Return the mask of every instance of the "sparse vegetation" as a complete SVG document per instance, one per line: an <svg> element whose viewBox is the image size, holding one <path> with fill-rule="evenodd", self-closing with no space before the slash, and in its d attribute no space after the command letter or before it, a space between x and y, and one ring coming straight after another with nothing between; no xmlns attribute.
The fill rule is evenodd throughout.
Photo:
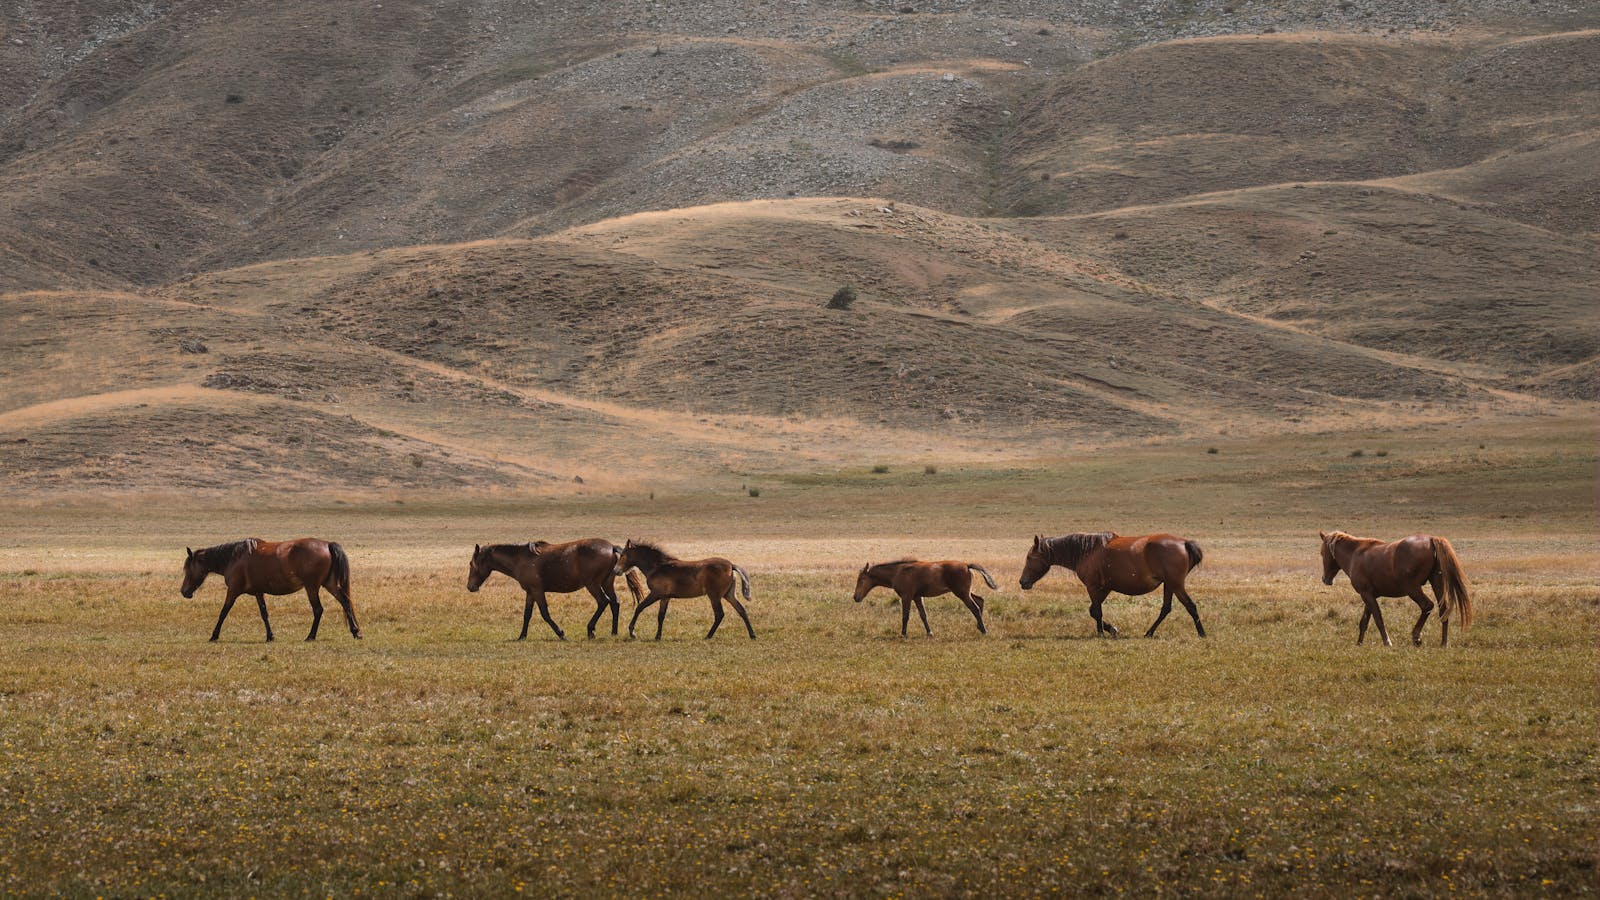
<svg viewBox="0 0 1600 900"><path fill-rule="evenodd" d="M890 472L890 467L886 464L877 464L871 467L872 474L886 474Z"/></svg>
<svg viewBox="0 0 1600 900"><path fill-rule="evenodd" d="M935 475L938 471L938 467L932 464L924 465L924 475Z"/></svg>
<svg viewBox="0 0 1600 900"><path fill-rule="evenodd" d="M845 283L833 294L826 305L830 309L849 309L857 301L857 293L855 287L849 283Z"/></svg>

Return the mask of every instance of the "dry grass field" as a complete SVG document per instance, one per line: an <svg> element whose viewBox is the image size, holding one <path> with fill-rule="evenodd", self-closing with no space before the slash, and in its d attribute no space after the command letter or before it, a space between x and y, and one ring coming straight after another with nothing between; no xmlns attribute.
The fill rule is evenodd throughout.
<svg viewBox="0 0 1600 900"><path fill-rule="evenodd" d="M1092 894L1331 895L1582 894L1594 891L1597 783L1594 654L1600 585L1591 501L1597 453L1590 423L1538 418L1437 429L1240 440L1215 446L1178 442L1016 466L898 466L749 476L761 496L709 483L692 492L466 503L446 499L261 507L252 503L8 504L0 518L0 891L89 895L457 895L465 893ZM556 599L553 614L574 639L561 644L536 621L528 643L514 642L521 597L500 575L475 596L463 588L472 543L592 534L657 537L687 555L723 553L752 571L757 642L730 626L708 643L706 603L677 600L658 643L622 637L581 638L588 600ZM1076 579L1058 571L1026 595L1014 585L1030 534L1107 528L1129 533L1166 528L1201 540L1208 555L1189 582L1211 636L1201 641L1179 609L1154 639L1095 640ZM1410 601L1384 603L1398 647L1354 646L1357 603L1346 582L1319 584L1315 533L1319 526L1394 537L1403 529L1449 534L1474 578L1478 621L1447 648L1409 646ZM181 549L251 534L337 536L350 550L363 642L329 619L314 645L297 640L310 619L302 598L271 602L279 642L266 644L254 609L237 606L217 645L205 641L221 597L215 579L191 602L177 597ZM990 597L991 635L980 637L950 597L929 602L935 637L898 637L898 607L880 592L859 606L849 602L856 567L902 553L982 561L1003 583ZM1115 597L1105 613L1126 635L1142 633L1157 603Z"/></svg>
<svg viewBox="0 0 1600 900"><path fill-rule="evenodd" d="M794 0L563 0L61 0L0 6L0 895L233 896L1200 894L1222 896L1576 895L1597 893L1596 626L1600 592L1595 515L1600 361L1600 6L1586 0ZM515 635L521 599L504 578L464 590L472 544L588 536L655 538L683 555L728 555L754 575L754 643L732 625L706 643L707 603L674 602L664 641ZM1200 640L1180 609L1155 639L1095 640L1080 585L1059 571L1025 595L1016 582L1031 535L1104 530L1191 536L1207 554L1190 581L1210 636ZM1398 647L1354 646L1358 601L1346 583L1320 584L1315 532L1329 528L1389 538L1422 531L1451 537L1477 587L1477 627L1410 647L1411 602L1385 604ZM250 536L336 538L349 550L364 641L330 617L314 645L303 599L274 599L275 644L245 604L208 644L223 588L178 597L181 550ZM901 639L892 598L848 599L859 566L905 555L980 561L999 577L985 638L949 597L930 602L935 636ZM1107 618L1138 636L1159 602L1112 598ZM580 637L589 601L556 598L556 620Z"/></svg>

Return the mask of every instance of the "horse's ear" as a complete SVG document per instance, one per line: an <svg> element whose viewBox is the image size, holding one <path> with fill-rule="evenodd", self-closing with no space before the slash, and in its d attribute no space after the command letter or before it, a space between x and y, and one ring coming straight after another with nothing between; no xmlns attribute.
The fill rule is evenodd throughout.
<svg viewBox="0 0 1600 900"><path fill-rule="evenodd" d="M1319 530L1319 537L1324 543L1328 540L1328 536L1324 531Z"/></svg>
<svg viewBox="0 0 1600 900"><path fill-rule="evenodd" d="M480 545L476 544L475 543L473 552L475 557L481 553L481 549Z"/></svg>
<svg viewBox="0 0 1600 900"><path fill-rule="evenodd" d="M866 574L869 570L871 565L869 561L869 563L863 565L861 569L861 574Z"/></svg>
<svg viewBox="0 0 1600 900"><path fill-rule="evenodd" d="M188 557L191 558L195 555L191 548L186 547L186 552Z"/></svg>
<svg viewBox="0 0 1600 900"><path fill-rule="evenodd" d="M1042 535L1038 535L1036 534L1033 539L1033 545L1035 548L1039 547L1042 543Z"/></svg>

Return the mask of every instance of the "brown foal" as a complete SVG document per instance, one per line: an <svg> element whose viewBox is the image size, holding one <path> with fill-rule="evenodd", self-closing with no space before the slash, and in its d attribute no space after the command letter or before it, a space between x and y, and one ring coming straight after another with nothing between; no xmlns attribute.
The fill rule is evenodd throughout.
<svg viewBox="0 0 1600 900"><path fill-rule="evenodd" d="M743 621L752 640L756 636L746 611L735 596L735 574L746 602L751 599L749 578L742 568L723 558L711 558L690 561L678 559L654 544L629 540L621 550L614 569L619 575L636 566L643 573L648 592L642 601L638 601L629 628L629 637L634 637L636 623L641 613L653 604L660 603L655 639L660 641L669 599L705 596L711 600L714 619L705 639L713 638L724 617L723 599L730 603Z"/></svg>
<svg viewBox="0 0 1600 900"><path fill-rule="evenodd" d="M984 617L984 597L971 592L972 572L978 572L991 589L999 587L983 566L952 560L928 562L907 558L889 562L864 565L858 576L854 597L855 602L861 602L875 587L889 587L899 595L902 608L902 637L906 636L911 607L915 606L927 634L932 635L922 598L952 593L973 613L980 634L988 634Z"/></svg>

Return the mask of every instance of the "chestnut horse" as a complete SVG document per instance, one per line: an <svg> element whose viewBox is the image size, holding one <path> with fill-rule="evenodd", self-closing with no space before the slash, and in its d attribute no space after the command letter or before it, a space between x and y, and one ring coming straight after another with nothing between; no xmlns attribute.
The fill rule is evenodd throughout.
<svg viewBox="0 0 1600 900"><path fill-rule="evenodd" d="M1422 629L1435 605L1422 590L1423 584L1431 584L1440 609L1441 647L1448 645L1449 613L1454 606L1461 627L1470 627L1473 615L1468 582L1450 542L1444 538L1430 535L1415 535L1390 543L1368 538L1358 538L1342 532L1320 533L1324 583L1331 586L1340 571L1344 571L1363 601L1364 609L1358 627L1358 645L1363 643L1369 620L1375 621L1385 646L1391 646L1377 598L1409 596L1419 606L1420 614L1412 631L1413 645L1420 645Z"/></svg>
<svg viewBox="0 0 1600 900"><path fill-rule="evenodd" d="M906 636L910 611L914 603L928 636L931 632L922 598L952 593L959 598L974 616L980 633L988 634L983 616L984 597L971 593L972 571L978 572L991 589L999 587L983 566L956 561L926 562L908 558L895 561L864 565L858 576L854 596L855 602L861 602L875 587L889 587L899 595L902 608L902 637Z"/></svg>
<svg viewBox="0 0 1600 900"><path fill-rule="evenodd" d="M222 575L228 592L210 640L217 642L223 623L239 595L252 595L256 598L268 641L274 640L265 599L265 594L284 595L304 588L311 606L313 619L307 642L316 638L323 610L318 587L327 587L342 607L351 633L357 640L362 637L351 600L348 558L339 544L310 538L281 542L271 542L250 538L194 551L189 548L180 593L190 599L211 572Z"/></svg>
<svg viewBox="0 0 1600 900"><path fill-rule="evenodd" d="M519 582L525 593L525 608L520 640L526 639L533 610L537 606L541 616L559 639L565 640L564 631L550 618L545 593L567 593L586 588L598 605L587 626L587 637L594 638L596 625L605 610L611 609L612 635L617 634L620 604L616 594L613 570L620 549L605 539L592 538L556 544L540 541L523 544L499 544L474 547L466 587L469 592L477 592L486 579L498 571ZM630 587L638 600L638 587L629 579Z"/></svg>
<svg viewBox="0 0 1600 900"><path fill-rule="evenodd" d="M756 637L745 609L736 598L734 578L736 573L746 602L751 599L749 578L742 568L723 558L713 558L691 561L677 559L655 544L629 540L618 555L614 571L619 574L636 567L643 572L648 593L636 606L629 628L629 638L634 637L636 622L642 612L653 604L660 603L655 639L660 641L669 599L707 596L711 601L714 619L705 639L713 637L724 617L723 598L730 602L745 624L750 638Z"/></svg>
<svg viewBox="0 0 1600 900"><path fill-rule="evenodd" d="M1167 534L1124 537L1113 532L1072 534L1053 538L1035 536L1020 579L1021 589L1028 590L1048 572L1052 565L1060 565L1073 570L1085 586L1090 598L1090 614L1096 622L1097 635L1108 633L1114 638L1120 634L1116 628L1102 619L1102 603L1113 590L1133 597L1149 593L1159 586L1163 587L1163 606L1145 635L1151 637L1170 611L1175 594L1193 619L1198 635L1203 638L1205 634L1196 606L1184 587L1186 575L1201 563L1204 555L1196 542Z"/></svg>

